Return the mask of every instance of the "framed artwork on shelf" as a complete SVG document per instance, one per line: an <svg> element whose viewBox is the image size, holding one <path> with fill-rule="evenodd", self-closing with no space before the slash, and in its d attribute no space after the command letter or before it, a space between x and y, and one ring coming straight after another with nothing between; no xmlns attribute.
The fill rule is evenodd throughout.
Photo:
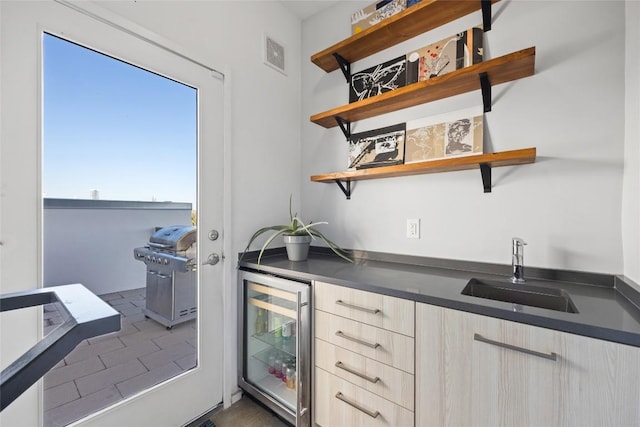
<svg viewBox="0 0 640 427"><path fill-rule="evenodd" d="M407 56L406 84L430 79L467 66L482 62L483 58L483 30L479 27L473 27L463 32L416 50L409 52Z"/></svg>
<svg viewBox="0 0 640 427"><path fill-rule="evenodd" d="M352 34L356 34L380 22L385 19L398 13L406 9L408 1L406 0L381 0L370 5L353 13L351 17L351 22Z"/></svg>
<svg viewBox="0 0 640 427"><path fill-rule="evenodd" d="M405 163L414 163L454 157L483 154L483 106L479 106L421 119L406 122Z"/></svg>
<svg viewBox="0 0 640 427"><path fill-rule="evenodd" d="M353 169L359 169L402 164L404 160L405 138L405 123L391 126L383 128L372 130L351 135L349 143L349 161L348 168Z"/></svg>
<svg viewBox="0 0 640 427"><path fill-rule="evenodd" d="M352 74L349 87L349 103L358 101L390 91L406 85L406 56L404 55L394 59Z"/></svg>

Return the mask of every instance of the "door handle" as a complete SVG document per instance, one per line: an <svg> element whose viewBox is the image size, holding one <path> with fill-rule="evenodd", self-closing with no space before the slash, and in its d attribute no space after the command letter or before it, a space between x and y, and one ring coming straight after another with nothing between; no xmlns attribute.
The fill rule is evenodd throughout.
<svg viewBox="0 0 640 427"><path fill-rule="evenodd" d="M357 371L345 365L340 361L335 362L335 367L342 369L348 372L366 380L372 383L376 383L381 380L380 379L379 377L374 377L368 376L365 374Z"/></svg>
<svg viewBox="0 0 640 427"><path fill-rule="evenodd" d="M207 259L204 263L203 261L203 265L215 265L219 263L221 259L221 257L216 253L211 253L207 258Z"/></svg>
<svg viewBox="0 0 640 427"><path fill-rule="evenodd" d="M380 411L371 411L361 406L354 401L345 397L339 390L335 396L335 397L340 400L349 405L371 417L375 419L376 418L380 415Z"/></svg>
<svg viewBox="0 0 640 427"><path fill-rule="evenodd" d="M475 333L474 336L474 340L503 348L520 352L554 361L557 361L557 354L553 352L548 354L539 352L525 348L504 343L496 341L486 338L479 334Z"/></svg>
<svg viewBox="0 0 640 427"><path fill-rule="evenodd" d="M336 337L337 336L346 339L359 344L364 345L368 347L373 349L377 349L381 345L378 343L371 343L345 334L341 331L339 330L335 332Z"/></svg>
<svg viewBox="0 0 640 427"><path fill-rule="evenodd" d="M344 306L345 307L362 311L372 314L376 314L381 313L381 309L373 309L356 305L348 303L345 302L339 299L334 302L338 305Z"/></svg>

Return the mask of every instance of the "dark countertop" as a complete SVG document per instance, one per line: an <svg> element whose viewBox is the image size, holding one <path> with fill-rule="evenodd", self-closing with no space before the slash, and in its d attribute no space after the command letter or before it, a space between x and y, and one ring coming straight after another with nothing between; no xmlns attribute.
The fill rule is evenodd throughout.
<svg viewBox="0 0 640 427"><path fill-rule="evenodd" d="M471 278L499 281L508 286L518 286L509 283L511 265L502 265L364 252L355 252L355 262L350 264L321 248L312 248L308 261L294 262L288 261L286 253L277 249L266 252L259 267L254 253L247 254L240 265L243 269L258 270L265 273L305 281L316 280L430 304L547 328L604 340L640 347L640 293L619 276L578 272L531 268L525 267L526 284L565 290L569 294L579 313L568 313L469 296L460 294Z"/></svg>

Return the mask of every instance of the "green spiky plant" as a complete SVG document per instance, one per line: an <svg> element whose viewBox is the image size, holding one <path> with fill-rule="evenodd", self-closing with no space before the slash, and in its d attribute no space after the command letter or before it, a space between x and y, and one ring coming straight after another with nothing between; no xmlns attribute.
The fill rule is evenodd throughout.
<svg viewBox="0 0 640 427"><path fill-rule="evenodd" d="M325 236L315 228L319 225L328 224L327 222L312 222L305 224L297 215L292 213L292 196L290 196L289 205L289 210L290 222L286 225L278 225L265 227L261 228L254 233L240 258L241 262L245 255L256 238L265 233L271 231L275 232L266 240L261 249L258 258L258 265L260 264L262 256L265 250L277 237L282 235L299 236L309 235L313 239L318 238L322 239L333 252L340 257L349 262L353 262L349 255L349 251L341 248Z"/></svg>

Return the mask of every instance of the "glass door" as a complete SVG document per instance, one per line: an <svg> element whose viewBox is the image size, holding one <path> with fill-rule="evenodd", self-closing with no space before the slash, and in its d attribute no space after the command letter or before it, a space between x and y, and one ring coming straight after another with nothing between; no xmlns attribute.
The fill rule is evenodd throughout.
<svg viewBox="0 0 640 427"><path fill-rule="evenodd" d="M288 412L290 421L299 426L301 416L305 415L308 407L309 371L309 298L310 288L308 284L295 282L271 276L242 272L243 299L242 314L245 333L243 339L243 372L240 382L250 386L250 392L273 407L276 412L280 412L278 406Z"/></svg>
<svg viewBox="0 0 640 427"><path fill-rule="evenodd" d="M248 281L247 286L246 310L247 322L246 350L247 354L247 380L253 383L260 389L280 401L292 412L296 412L296 350L297 330L296 325L297 315L296 311L297 301L296 293L286 291Z"/></svg>
<svg viewBox="0 0 640 427"><path fill-rule="evenodd" d="M0 147L2 242L0 253L0 278L3 292L27 290L43 283L42 184L42 41L44 32L79 44L196 89L197 115L191 115L197 138L197 188L198 256L197 287L198 317L190 333L195 334L188 348L175 328L162 345L150 329L138 328L145 320L122 324L132 334L121 337L105 336L102 342L86 345L87 362L76 360L58 367L68 386L57 386L51 396L65 407L46 419L55 420L53 415L81 413L79 407L99 410L79 421L84 426L126 426L149 425L178 426L186 424L212 409L223 399L224 349L222 337L224 305L224 259L216 265L203 265L209 254L220 253L223 246L224 179L223 158L225 136L224 85L221 75L135 36L123 19L118 19L119 26L112 26L77 11L82 8L98 7L91 2L73 2L73 9L66 6L67 2L34 2L0 1L2 106L11 105L0 112L3 138ZM41 338L42 311L22 310L7 323L3 314L0 324L0 360L10 363ZM43 410L48 410L42 384L28 390L0 414L0 426L43 426ZM147 149L136 156L149 160L149 168L167 163L167 158ZM114 269L122 269L134 261L130 251L137 245L130 244L126 261L103 260ZM105 163L113 176L121 175L124 158ZM177 375L181 363L188 358L198 365ZM120 350L130 338L133 346L117 354L97 354L105 350ZM123 370L116 365L126 353L134 358ZM84 163L76 160L78 153L72 153L68 168L80 168ZM124 387L142 383L147 390L133 393ZM132 229L132 217L128 210L120 223ZM214 241L209 238L209 231L216 229L221 237ZM86 121L76 120L76 131L87 125ZM184 351L184 360L175 363L173 357ZM135 349L154 349L154 353L143 355ZM93 392L98 385L114 380L104 389ZM118 94L123 87L114 84L111 93ZM100 145L106 150L113 146L109 140ZM144 265L138 261L138 266L144 279ZM103 227L101 234L110 234L112 229ZM155 115L158 126L164 117ZM77 264L76 269L87 269L86 265ZM146 185L153 188L153 180ZM139 342L134 339L149 338Z"/></svg>

